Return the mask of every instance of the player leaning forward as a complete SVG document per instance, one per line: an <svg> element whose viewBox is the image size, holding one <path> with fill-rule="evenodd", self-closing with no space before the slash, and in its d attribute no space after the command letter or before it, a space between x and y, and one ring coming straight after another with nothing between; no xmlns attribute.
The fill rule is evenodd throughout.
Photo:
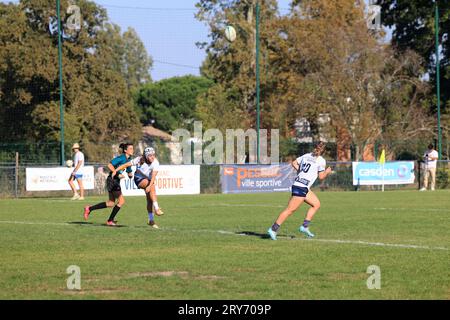
<svg viewBox="0 0 450 320"><path fill-rule="evenodd" d="M144 149L144 154L131 160L117 168L112 173L113 177L119 171L132 166L136 166L136 170L134 176L134 182L140 189L144 189L147 199L148 225L158 229L158 227L154 221L153 208L154 208L156 215L163 215L163 211L158 205L155 187L156 178L159 168L159 162L156 158L155 149L148 147Z"/></svg>
<svg viewBox="0 0 450 320"><path fill-rule="evenodd" d="M309 227L308 227L313 217L320 207L320 202L316 195L310 189L310 188L318 177L322 180L326 178L333 170L329 167L325 169L326 163L325 159L321 155L325 148L325 143L319 142L311 153L307 153L293 161L292 165L297 172L297 176L292 187L292 195L289 201L287 208L281 212L275 223L268 229L268 233L272 240L276 240L277 232L283 222L300 207L300 205L304 202L311 206L307 212L306 217L299 231L305 234L309 237L314 237L314 234L310 232Z"/></svg>
<svg viewBox="0 0 450 320"><path fill-rule="evenodd" d="M116 222L114 219L117 214L121 208L125 203L125 199L122 193L120 183L120 178L123 178L122 172L117 170L117 166L118 167L123 164L128 162L131 158L134 152L134 146L130 143L123 143L118 147L122 150L122 154L112 159L108 166L111 172L107 179L107 184L109 199L107 202L102 202L92 206L86 206L84 209L84 216L85 220L87 220L92 211L102 209L109 207L113 207L111 214L106 224L109 226L117 226ZM127 171L129 178L132 178L132 172L131 168L127 168ZM112 175L113 170L115 173L119 172L119 175Z"/></svg>

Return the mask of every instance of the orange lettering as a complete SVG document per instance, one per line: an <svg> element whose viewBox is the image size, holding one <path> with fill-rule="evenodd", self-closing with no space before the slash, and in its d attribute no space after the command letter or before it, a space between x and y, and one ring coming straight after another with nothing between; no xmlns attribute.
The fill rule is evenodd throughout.
<svg viewBox="0 0 450 320"><path fill-rule="evenodd" d="M247 170L248 169L242 168L238 168L237 171L237 186L240 186L241 179L243 179L247 178L248 173Z"/></svg>

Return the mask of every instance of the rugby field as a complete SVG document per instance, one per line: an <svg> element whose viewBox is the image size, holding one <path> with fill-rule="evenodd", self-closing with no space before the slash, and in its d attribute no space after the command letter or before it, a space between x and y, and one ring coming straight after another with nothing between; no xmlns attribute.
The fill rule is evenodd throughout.
<svg viewBox="0 0 450 320"><path fill-rule="evenodd" d="M155 218L162 229L156 230L146 226L145 197L127 197L125 206L117 216L121 227L108 227L104 225L111 209L95 211L86 223L82 214L84 205L104 201L105 197L89 197L84 201L72 201L60 198L44 199L0 199L0 299L450 299L450 191L440 190L433 192L403 191L375 192L317 192L323 204L310 228L316 235L315 239L306 239L296 230L304 219L306 204L281 227L278 241L270 241L264 234L284 207L289 197L287 193L232 195L160 196L159 203L165 212L164 216ZM69 266L80 267L80 290L69 290L67 284ZM367 269L380 271L380 289L368 289L367 282L373 285L377 283Z"/></svg>

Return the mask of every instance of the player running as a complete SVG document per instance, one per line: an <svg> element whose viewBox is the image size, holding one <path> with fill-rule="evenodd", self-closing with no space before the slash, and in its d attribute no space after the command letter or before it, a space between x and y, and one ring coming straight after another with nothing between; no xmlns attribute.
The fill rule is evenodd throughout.
<svg viewBox="0 0 450 320"><path fill-rule="evenodd" d="M316 195L309 189L314 183L318 176L320 180L325 179L333 170L329 167L325 169L326 163L325 159L321 155L325 148L325 143L319 142L314 149L312 153L308 153L298 158L292 162L292 167L297 171L297 176L292 187L292 195L289 201L287 208L281 212L277 220L268 230L268 234L272 240L277 240L277 232L283 222L293 213L298 209L303 202L305 202L311 206L307 212L306 217L302 225L300 226L299 231L309 237L314 237L314 235L309 229L309 225L313 217L320 207L320 202Z"/></svg>
<svg viewBox="0 0 450 320"><path fill-rule="evenodd" d="M117 226L116 221L113 220L125 202L125 200L122 194L120 184L120 178L123 178L122 171L116 170L119 166L128 162L129 162L134 152L134 146L130 143L122 143L119 147L122 151L121 155L111 160L111 161L108 165L109 170L111 171L107 178L106 182L109 195L109 200L106 202L102 202L92 206L86 206L84 209L84 216L85 220L87 220L91 212L95 210L102 209L108 207L114 207L108 220L107 223L108 226ZM127 168L126 172L127 171L129 178L132 178L132 172L131 168ZM113 171L116 174L112 175ZM120 173L117 176L116 173ZM116 200L118 201L116 205Z"/></svg>
<svg viewBox="0 0 450 320"><path fill-rule="evenodd" d="M153 207L156 215L160 216L164 214L162 210L158 205L155 187L156 178L159 168L159 162L156 158L155 151L151 146L144 149L144 155L133 159L117 168L116 171L123 170L132 166L136 166L136 169L134 177L134 182L140 189L144 189L145 191L147 202L148 224L154 228L159 229L158 225L154 222ZM115 173L113 170L112 174L114 177Z"/></svg>

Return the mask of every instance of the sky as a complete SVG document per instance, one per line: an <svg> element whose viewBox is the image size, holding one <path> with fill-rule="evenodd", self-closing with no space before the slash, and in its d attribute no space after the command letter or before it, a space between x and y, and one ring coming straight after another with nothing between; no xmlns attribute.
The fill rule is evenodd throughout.
<svg viewBox="0 0 450 320"><path fill-rule="evenodd" d="M199 75L199 67L205 57L205 51L197 48L195 42L207 41L208 29L204 24L195 19L195 0L168 0L164 1L158 0L130 0L126 1L116 0L95 0L96 3L106 8L111 21L119 25L124 32L129 26L135 29L145 46L148 53L153 59L154 63L151 72L152 79L156 81L169 77L190 74Z"/></svg>
<svg viewBox="0 0 450 320"><path fill-rule="evenodd" d="M205 51L198 48L195 43L208 41L208 29L206 25L195 18L197 0L93 0L106 9L110 20L121 27L123 33L129 27L134 28L145 46L148 54L153 58L153 66L150 72L153 80L158 81L165 78L190 74L199 76L199 69L206 55ZM290 0L278 0L280 10L283 14L288 11ZM2 2L18 2L18 0L0 0Z"/></svg>
<svg viewBox="0 0 450 320"><path fill-rule="evenodd" d="M124 30L129 26L133 27L137 32L154 62L151 72L152 79L156 81L170 77L188 74L199 75L199 69L206 55L205 51L198 48L195 43L208 41L208 28L204 23L197 20L194 16L197 11L195 5L199 0L129 0L125 2L121 0L96 0L94 1L107 9L110 20L120 26ZM279 7L288 9L290 0L279 0Z"/></svg>
<svg viewBox="0 0 450 320"><path fill-rule="evenodd" d="M205 51L197 48L196 43L208 41L208 29L206 25L195 18L197 0L93 0L107 10L109 19L120 26L123 32L129 27L134 28L145 46L148 54L153 58L153 66L150 72L153 80L157 81L166 78L190 74L199 75L199 69L206 55ZM279 0L279 8L288 9L290 0ZM0 2L20 2L17 0L0 0Z"/></svg>

